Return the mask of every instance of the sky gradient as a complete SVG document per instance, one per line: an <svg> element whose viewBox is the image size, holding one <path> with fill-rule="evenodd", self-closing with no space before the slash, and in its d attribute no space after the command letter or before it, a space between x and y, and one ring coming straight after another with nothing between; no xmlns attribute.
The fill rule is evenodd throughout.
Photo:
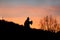
<svg viewBox="0 0 60 40"><path fill-rule="evenodd" d="M47 15L52 15L57 18L57 19L60 23L60 18L59 20L60 16L60 0L0 0L0 19L2 16L5 20L12 21L19 24L23 24L23 22L27 19L25 18L29 16L32 21L33 19L33 23L32 28L39 28L39 23L40 19ZM38 20L38 21L37 22L37 20Z"/></svg>

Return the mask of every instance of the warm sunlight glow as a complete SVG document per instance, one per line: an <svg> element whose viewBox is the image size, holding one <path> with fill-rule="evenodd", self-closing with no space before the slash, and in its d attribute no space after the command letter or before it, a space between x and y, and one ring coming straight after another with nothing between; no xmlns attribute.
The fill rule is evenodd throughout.
<svg viewBox="0 0 60 40"><path fill-rule="evenodd" d="M0 8L0 20L3 16L3 20L4 19L8 21L11 21L20 25L24 25L24 22L29 15L31 21L32 19L33 23L33 25L32 23L31 28L41 29L39 28L41 28L39 24L40 23L40 19L44 18L46 15L52 15L56 17L57 17L58 22L60 23L60 18L59 20L60 16L58 16L58 14L56 16L55 12L58 13L58 12L57 11L60 10L60 9L58 9L58 7L51 6L50 8L50 6L44 7L37 7L25 6L18 6L20 7L10 8L2 8L4 7ZM57 10L56 10L56 9L57 9Z"/></svg>

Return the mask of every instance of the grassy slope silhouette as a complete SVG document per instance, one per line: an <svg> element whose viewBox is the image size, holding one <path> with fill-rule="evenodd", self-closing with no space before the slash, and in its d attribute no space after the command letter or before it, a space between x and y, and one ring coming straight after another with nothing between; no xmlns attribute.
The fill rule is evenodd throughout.
<svg viewBox="0 0 60 40"><path fill-rule="evenodd" d="M0 20L0 32L39 32L40 30L28 28L27 26L25 29L25 26L21 25L11 22L9 22L5 20ZM43 31L42 29L41 31Z"/></svg>
<svg viewBox="0 0 60 40"><path fill-rule="evenodd" d="M53 33L49 31L45 31L36 29L26 28L22 25L19 25L15 23L6 21L4 20L0 20L0 32L21 32L19 33L24 32L28 32L32 33L30 32L34 33L38 33L40 36L40 37L44 38L45 36L47 40L48 37L50 39L54 39L60 37L60 32L56 33ZM28 31L28 29L29 29L29 30Z"/></svg>

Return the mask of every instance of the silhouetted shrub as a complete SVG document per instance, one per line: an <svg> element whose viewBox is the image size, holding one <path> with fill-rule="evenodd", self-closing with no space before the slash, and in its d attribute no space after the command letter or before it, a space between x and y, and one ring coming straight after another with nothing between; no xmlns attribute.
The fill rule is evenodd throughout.
<svg viewBox="0 0 60 40"><path fill-rule="evenodd" d="M55 17L54 19L52 16L46 16L46 18L45 16L43 20L41 20L40 24L41 28L40 29L49 31L53 32L57 32L60 31L60 27L58 26L60 26L57 21Z"/></svg>

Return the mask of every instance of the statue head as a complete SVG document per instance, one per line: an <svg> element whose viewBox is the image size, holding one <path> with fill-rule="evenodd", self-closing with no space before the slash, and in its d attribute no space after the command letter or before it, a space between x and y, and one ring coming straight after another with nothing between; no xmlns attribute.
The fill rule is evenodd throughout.
<svg viewBox="0 0 60 40"><path fill-rule="evenodd" d="M29 17L27 17L27 20L29 20Z"/></svg>

